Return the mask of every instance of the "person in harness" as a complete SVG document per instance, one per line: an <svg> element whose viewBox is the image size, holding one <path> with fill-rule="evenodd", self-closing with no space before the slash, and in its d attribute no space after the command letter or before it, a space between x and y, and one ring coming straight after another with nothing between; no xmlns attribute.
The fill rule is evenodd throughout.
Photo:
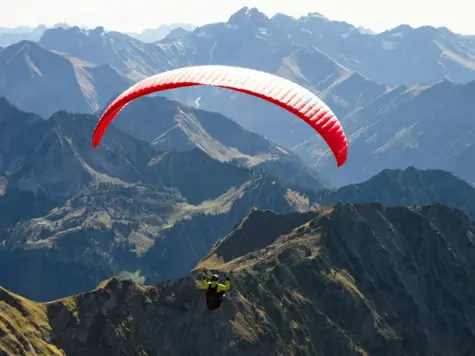
<svg viewBox="0 0 475 356"><path fill-rule="evenodd" d="M199 289L206 290L206 303L209 310L215 310L219 308L221 304L226 291L230 290L230 280L229 276L226 276L225 283L224 285L219 283L219 279L218 275L214 274L210 282L205 274L204 274L202 278L202 283Z"/></svg>

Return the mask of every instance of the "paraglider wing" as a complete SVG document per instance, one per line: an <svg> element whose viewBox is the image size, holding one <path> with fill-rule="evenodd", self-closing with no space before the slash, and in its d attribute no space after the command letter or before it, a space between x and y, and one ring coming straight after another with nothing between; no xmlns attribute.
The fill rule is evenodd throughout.
<svg viewBox="0 0 475 356"><path fill-rule="evenodd" d="M251 69L228 66L207 65L182 68L165 72L149 77L137 83L125 91L114 100L102 115L94 131L92 143L93 148L98 146L106 129L117 114L132 101L140 97L163 90L200 85L206 85L225 88L259 97L283 108L302 119L322 136L334 154L338 166L343 165L347 159L348 145L344 132L337 118L324 102L308 90L286 79L267 73Z"/></svg>

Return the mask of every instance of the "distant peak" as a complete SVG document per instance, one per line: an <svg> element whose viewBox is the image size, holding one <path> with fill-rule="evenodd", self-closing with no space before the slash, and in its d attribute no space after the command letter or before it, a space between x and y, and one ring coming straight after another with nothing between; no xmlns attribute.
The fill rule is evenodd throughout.
<svg viewBox="0 0 475 356"><path fill-rule="evenodd" d="M414 30L414 28L407 24L402 24L392 29L388 30L388 32L409 32L413 30Z"/></svg>
<svg viewBox="0 0 475 356"><path fill-rule="evenodd" d="M408 167L403 169L385 169L370 179L368 182L394 181L400 184L404 182L419 182L444 179L450 179L454 181L464 182L454 175L452 173L437 169L419 169L412 166Z"/></svg>
<svg viewBox="0 0 475 356"><path fill-rule="evenodd" d="M449 80L450 79L445 78L444 79L430 86L431 89L435 89L437 90L441 89L444 90L454 88L458 85L454 83Z"/></svg>
<svg viewBox="0 0 475 356"><path fill-rule="evenodd" d="M360 26L358 26L357 29L360 33L365 34L371 35L375 35L376 33L372 30L371 29Z"/></svg>
<svg viewBox="0 0 475 356"><path fill-rule="evenodd" d="M281 13L276 13L272 18L272 19L276 19L281 18L295 20L295 18L289 15Z"/></svg>
<svg viewBox="0 0 475 356"><path fill-rule="evenodd" d="M106 32L104 28L105 27L99 26L93 29L82 28L78 26L74 26L70 27L57 27L51 28L46 31L45 30L45 35L48 36L54 34L58 35L61 34L68 34L92 36L100 36L106 33Z"/></svg>
<svg viewBox="0 0 475 356"><path fill-rule="evenodd" d="M421 26L414 29L417 31L422 32L430 32L430 33L434 32L438 32L438 29L432 26L428 25L423 25L425 26Z"/></svg>
<svg viewBox="0 0 475 356"><path fill-rule="evenodd" d="M4 111L6 108L11 109L13 108L16 109L16 106L9 101L4 97L0 96L0 111Z"/></svg>
<svg viewBox="0 0 475 356"><path fill-rule="evenodd" d="M63 28L67 29L72 27L66 23L59 23L55 24L52 28Z"/></svg>
<svg viewBox="0 0 475 356"><path fill-rule="evenodd" d="M99 26L90 31L93 33L96 34L101 34L105 33L105 30L103 26Z"/></svg>
<svg viewBox="0 0 475 356"><path fill-rule="evenodd" d="M5 48L4 47L3 53L7 54L8 52L9 51L14 52L17 54L16 55L20 53L18 52L28 51L32 49L42 48L38 45L38 44L29 40L23 40L21 41L13 44Z"/></svg>
<svg viewBox="0 0 475 356"><path fill-rule="evenodd" d="M306 15L307 16L303 16L299 19L302 20L307 20L311 19L316 20L320 20L326 22L331 21L323 15L319 13L315 12L311 12Z"/></svg>
<svg viewBox="0 0 475 356"><path fill-rule="evenodd" d="M307 17L318 18L326 20L328 20L328 18L327 18L321 14L317 12L312 12L308 13Z"/></svg>
<svg viewBox="0 0 475 356"><path fill-rule="evenodd" d="M243 8L239 10L235 13L229 18L228 23L234 25L244 25L248 23L262 23L268 21L269 19L265 14L261 12L256 8L243 7Z"/></svg>

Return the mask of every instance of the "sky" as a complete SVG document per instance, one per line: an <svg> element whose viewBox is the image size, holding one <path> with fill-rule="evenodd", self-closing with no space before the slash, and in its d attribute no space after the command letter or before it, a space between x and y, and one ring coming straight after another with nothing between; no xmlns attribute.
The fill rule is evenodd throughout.
<svg viewBox="0 0 475 356"><path fill-rule="evenodd" d="M33 26L40 24L51 26L58 23L91 27L102 26L108 29L126 32L139 32L146 28L155 28L162 24L185 22L201 25L207 23L227 21L230 15L245 6L256 7L270 17L278 12L297 17L313 12L317 12L332 20L346 21L356 26L362 26L378 32L395 27L403 23L416 27L425 25L444 26L455 32L466 34L475 34L475 23L472 19L475 12L475 0L315 0L257 0L251 1L229 0L131 0L21 0L17 1L7 0L0 0L0 27Z"/></svg>

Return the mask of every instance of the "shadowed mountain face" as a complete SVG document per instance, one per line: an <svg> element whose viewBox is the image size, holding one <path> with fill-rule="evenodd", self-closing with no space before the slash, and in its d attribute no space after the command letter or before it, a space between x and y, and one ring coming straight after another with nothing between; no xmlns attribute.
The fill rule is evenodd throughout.
<svg viewBox="0 0 475 356"><path fill-rule="evenodd" d="M473 261L475 252L473 223L459 211L437 204L414 208L400 207L390 208L375 204L359 205L340 204L332 208L319 209L305 214L280 215L267 211L254 211L201 262L199 267L207 267L217 271L232 271L232 290L219 311L211 313L205 307L202 292L197 291L194 281L195 275L153 286L143 286L114 278L103 283L94 291L44 304L37 304L4 290L0 292L0 307L4 316L0 324L14 320L0 337L0 347L9 354L96 355L125 351L129 354L198 355L263 355L319 354L326 355L468 355L474 349L475 331L470 321L475 317L475 286ZM237 245L243 246L238 255L232 257L229 252Z"/></svg>

